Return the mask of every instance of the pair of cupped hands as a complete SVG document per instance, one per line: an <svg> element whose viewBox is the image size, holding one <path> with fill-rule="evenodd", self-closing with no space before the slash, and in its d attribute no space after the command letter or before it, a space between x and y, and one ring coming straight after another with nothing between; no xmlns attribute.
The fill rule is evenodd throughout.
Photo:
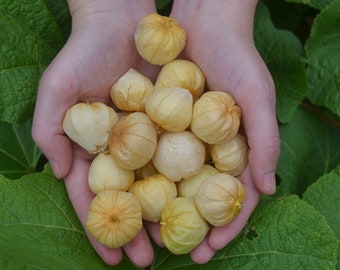
<svg viewBox="0 0 340 270"><path fill-rule="evenodd" d="M34 140L48 159L57 178L64 178L69 197L78 216L85 229L88 210L94 195L89 189L87 179L89 166L93 157L68 139L62 128L62 120L67 109L76 103L83 101L100 101L110 105L109 90L113 83L131 67L152 79L156 78L160 68L147 63L138 54L135 48L133 35L136 24L145 15L156 12L155 1L134 1L134 5L129 5L129 1L119 1L101 0L95 1L69 0L69 6L72 17L72 32L66 44L45 71L41 79L35 109L32 134ZM239 178L246 187L246 196L241 214L225 227L212 227L204 241L190 253L192 260L197 263L207 263L214 255L216 251L224 247L240 233L258 202L261 193L270 194L275 192L275 171L279 153L280 144L275 109L275 90L271 76L254 46L253 35L253 20L257 0L235 1L224 0L220 1L175 1L170 15L187 31L187 44L180 57L197 63L206 76L207 89L230 92L242 110L242 126L250 148L248 165ZM159 225L146 222L137 237L120 249L111 249L100 244L88 232L88 238L98 254L107 264L116 265L122 260L123 252L139 267L150 265L155 255L149 236L159 245L163 246L159 234Z"/></svg>

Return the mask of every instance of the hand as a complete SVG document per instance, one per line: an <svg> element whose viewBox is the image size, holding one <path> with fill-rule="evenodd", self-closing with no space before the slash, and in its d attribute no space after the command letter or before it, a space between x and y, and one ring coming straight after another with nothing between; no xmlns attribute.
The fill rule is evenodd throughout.
<svg viewBox="0 0 340 270"><path fill-rule="evenodd" d="M93 157L71 142L62 130L62 121L67 108L81 101L100 101L109 104L109 91L112 84L131 67L151 78L157 74L153 67L149 65L138 56L133 40L133 32L138 21L146 14L156 12L154 1L135 1L133 8L125 1L112 1L108 0L96 1L87 1L69 0L69 5L72 16L72 33L66 44L42 76L38 92L32 131L33 138L50 162L55 176L59 178L65 178L65 183L70 199L81 222L85 228L88 209L94 196L88 187L87 176L89 166ZM137 237L123 248L125 252L136 265L142 267L150 264L153 259L153 250L144 227ZM88 237L96 251L107 264L114 265L118 264L122 258L122 250L108 248L100 244L88 232Z"/></svg>
<svg viewBox="0 0 340 270"><path fill-rule="evenodd" d="M246 196L243 210L237 218L224 227L212 228L208 236L203 243L191 252L192 259L198 263L204 263L211 259L215 252L225 246L239 234L257 204L261 192L271 194L275 192L275 172L279 154L280 145L275 106L275 91L272 79L264 63L256 50L253 39L253 26L254 14L257 1L253 0L232 1L223 0L214 2L202 1L175 1L171 14L187 32L187 45L181 57L186 58L198 64L206 75L208 89L230 92L242 110L243 127L250 149L248 166L239 178L246 187Z"/></svg>

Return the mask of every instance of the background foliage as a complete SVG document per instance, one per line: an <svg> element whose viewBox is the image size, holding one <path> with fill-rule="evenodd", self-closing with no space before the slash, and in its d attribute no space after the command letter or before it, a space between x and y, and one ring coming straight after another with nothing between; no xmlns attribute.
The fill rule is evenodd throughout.
<svg viewBox="0 0 340 270"><path fill-rule="evenodd" d="M277 93L277 115L279 123L282 149L277 171L278 191L275 196L263 197L242 232L232 243L222 250L206 265L195 265L187 255L176 256L164 249L155 247L156 258L149 269L261 269L340 269L338 242L340 238L340 130L340 0L267 0L258 5L255 22L254 37L256 44L274 79ZM0 5L0 215L0 269L136 269L126 257L119 266L111 267L104 264L91 247L68 199L63 182L55 179L46 160L31 139L30 132L38 84L41 74L65 43L70 32L71 20L65 0L1 0ZM169 0L156 0L159 12L167 15L173 3Z"/></svg>

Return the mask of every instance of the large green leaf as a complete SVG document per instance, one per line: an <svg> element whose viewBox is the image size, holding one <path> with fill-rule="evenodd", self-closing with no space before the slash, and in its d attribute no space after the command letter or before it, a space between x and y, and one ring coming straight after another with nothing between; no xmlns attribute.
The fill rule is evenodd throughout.
<svg viewBox="0 0 340 270"><path fill-rule="evenodd" d="M53 175L48 165L43 172L29 175L15 181L7 179L0 174L0 269L13 270L18 269L75 270L111 269L105 265L92 248L68 198L63 181L57 180ZM128 260L124 259L122 263L113 269L136 269Z"/></svg>
<svg viewBox="0 0 340 270"><path fill-rule="evenodd" d="M11 179L16 179L22 176L36 171L39 159L42 155L40 151L33 141L31 137L31 131L32 121L31 119L21 124L11 124L4 122L0 122L1 137L0 138L0 174L1 174Z"/></svg>
<svg viewBox="0 0 340 270"><path fill-rule="evenodd" d="M339 116L340 116L340 53L340 18L339 14L340 6L340 0L335 0L323 9L314 21L310 36L306 43L305 48L309 64L307 69L308 83L308 90L307 95L314 104L321 105L326 107Z"/></svg>
<svg viewBox="0 0 340 270"><path fill-rule="evenodd" d="M277 172L281 179L281 186L284 192L291 193L302 194L309 185L315 181L321 176L336 167L340 162L340 131L326 121L318 117L313 113L304 109L299 108L296 112L291 122L287 125L280 126L281 148L280 158L278 163Z"/></svg>
<svg viewBox="0 0 340 270"><path fill-rule="evenodd" d="M280 121L285 123L290 121L297 107L305 95L307 84L306 84L305 61L303 57L304 51L301 43L298 39L292 32L275 28L270 18L270 15L267 8L263 4L259 4L257 10L255 19L254 34L255 43L272 76L276 86L277 102L277 116Z"/></svg>
<svg viewBox="0 0 340 270"><path fill-rule="evenodd" d="M332 228L338 241L340 240L340 176L340 165L329 173L323 176L316 182L309 187L303 195L303 199L310 204L324 215L329 224ZM337 269L340 269L340 248L338 251L338 262Z"/></svg>
<svg viewBox="0 0 340 270"><path fill-rule="evenodd" d="M43 71L60 49L65 41L65 33L60 28L60 26L56 20L56 10L52 14L44 0L34 0L30 1L16 0L2 0L0 3L0 65L0 120L12 123L26 120L32 116L38 83ZM64 2L59 2L58 2L59 8Z"/></svg>
<svg viewBox="0 0 340 270"><path fill-rule="evenodd" d="M291 195L274 200L267 200L258 207L252 215L246 228L240 236L224 249L216 253L213 259L205 265L196 265L191 261L189 256L178 256L172 255L164 250L157 253L157 257L150 269L164 270L177 269L177 270L204 269L226 270L231 269L280 269L284 270L289 269L335 269L336 259L336 255L338 244L333 232L322 215L312 207L294 195Z"/></svg>

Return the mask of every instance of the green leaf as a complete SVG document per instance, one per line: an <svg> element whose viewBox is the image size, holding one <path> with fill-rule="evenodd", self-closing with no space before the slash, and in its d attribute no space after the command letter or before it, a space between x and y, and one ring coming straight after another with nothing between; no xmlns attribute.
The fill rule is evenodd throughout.
<svg viewBox="0 0 340 270"><path fill-rule="evenodd" d="M335 0L324 8L316 18L314 21L310 36L306 43L305 48L309 64L307 69L308 83L308 88L307 97L315 104L324 106L339 116L340 116L340 62L340 54L338 53L340 50L340 18L339 14L340 10L340 0Z"/></svg>
<svg viewBox="0 0 340 270"><path fill-rule="evenodd" d="M22 0L2 0L0 3L0 65L0 120L14 123L24 121L32 116L39 80L44 70L61 48L65 41L65 35L56 21L56 13L52 14L46 5L45 1L41 0L24 1Z"/></svg>
<svg viewBox="0 0 340 270"><path fill-rule="evenodd" d="M336 167L340 162L340 131L326 121L318 117L313 113L304 109L299 108L296 112L291 122L287 125L280 125L281 148L281 152L277 168L277 173L281 179L280 185L285 192L290 193L302 194L311 183L315 182L318 178Z"/></svg>
<svg viewBox="0 0 340 270"><path fill-rule="evenodd" d="M62 39L66 40L69 36L71 32L71 26L72 22L70 13L68 5L66 0L57 0L59 1L51 0L45 0L46 5L48 9L52 14L60 29L63 34L64 38Z"/></svg>
<svg viewBox="0 0 340 270"><path fill-rule="evenodd" d="M317 9L322 9L329 4L332 0L286 0L286 2L295 3L304 4Z"/></svg>
<svg viewBox="0 0 340 270"><path fill-rule="evenodd" d="M55 179L49 166L47 166L43 172L25 176L18 180L9 180L0 175L0 268L13 270L18 269L75 270L112 269L106 265L102 261L92 248L82 227L74 211L67 195L63 181ZM137 269L130 263L125 258L122 263L113 269Z"/></svg>
<svg viewBox="0 0 340 270"><path fill-rule="evenodd" d="M264 0L264 2L269 9L270 10L271 18L275 26L281 29L285 29L295 33L303 41L309 33L306 24L307 18L312 18L317 11L305 5L299 5L292 3L288 3L284 0L271 1L273 0Z"/></svg>
<svg viewBox="0 0 340 270"><path fill-rule="evenodd" d="M156 5L157 9L158 10L162 10L164 8L174 0L155 0Z"/></svg>
<svg viewBox="0 0 340 270"><path fill-rule="evenodd" d="M338 245L333 232L322 215L311 206L294 195L272 200L267 200L256 208L251 217L248 225L240 236L222 250L217 252L212 260L204 265L196 265L191 261L189 256L178 256L162 253L158 256L151 269L163 270L175 269L179 270L204 269L226 270L231 269L280 269L284 270L289 269L334 269L336 262L336 253Z"/></svg>
<svg viewBox="0 0 340 270"><path fill-rule="evenodd" d="M36 171L39 159L42 155L41 151L38 148L33 141L31 137L31 131L32 121L31 119L26 122L22 124L9 124L5 122L0 122L1 137L0 138L0 173L8 178L12 179L16 179L26 174L32 173Z"/></svg>
<svg viewBox="0 0 340 270"><path fill-rule="evenodd" d="M317 182L308 187L306 191L303 195L303 200L310 204L324 215L329 224L333 230L338 241L340 240L340 192L340 163L336 168L329 173L319 178ZM338 260L340 260L340 248L338 251ZM340 265L338 261L337 269L340 269Z"/></svg>
<svg viewBox="0 0 340 270"><path fill-rule="evenodd" d="M262 4L258 4L257 10L255 18L254 35L255 43L272 76L276 86L277 104L277 114L279 121L286 123L290 121L297 107L304 97L307 87L306 80L304 53L302 44L292 32L275 28L270 18L270 15L266 6Z"/></svg>

